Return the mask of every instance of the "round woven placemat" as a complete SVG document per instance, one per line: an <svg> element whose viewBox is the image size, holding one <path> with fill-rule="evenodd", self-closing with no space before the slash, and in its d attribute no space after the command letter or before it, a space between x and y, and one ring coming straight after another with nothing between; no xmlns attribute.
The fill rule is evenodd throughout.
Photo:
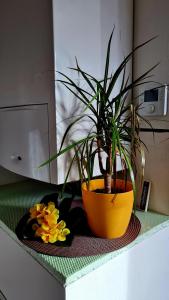
<svg viewBox="0 0 169 300"><path fill-rule="evenodd" d="M51 244L45 244L41 242L33 240L21 240L25 245L31 248L40 253L48 255L67 257L72 257L91 256L96 255L103 254L117 250L127 245L133 241L137 237L139 233L141 228L141 224L139 220L136 216L132 215L128 228L126 232L122 237L110 240L101 238L85 236L75 236L70 247L61 247Z"/></svg>

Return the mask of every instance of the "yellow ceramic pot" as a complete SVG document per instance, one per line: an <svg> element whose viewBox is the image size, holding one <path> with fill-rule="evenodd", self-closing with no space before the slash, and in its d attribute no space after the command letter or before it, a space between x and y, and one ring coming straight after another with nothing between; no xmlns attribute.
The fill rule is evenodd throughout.
<svg viewBox="0 0 169 300"><path fill-rule="evenodd" d="M97 193L93 190L100 189L104 189L104 180L102 179L90 180L89 191L87 188L86 183L82 183L82 195L84 208L86 212L88 220L88 223L92 231L96 236L109 239L121 237L126 231L130 220L133 207L134 196L131 182L127 182L126 188L126 192L115 194L111 194ZM117 189L124 190L124 180L117 180Z"/></svg>

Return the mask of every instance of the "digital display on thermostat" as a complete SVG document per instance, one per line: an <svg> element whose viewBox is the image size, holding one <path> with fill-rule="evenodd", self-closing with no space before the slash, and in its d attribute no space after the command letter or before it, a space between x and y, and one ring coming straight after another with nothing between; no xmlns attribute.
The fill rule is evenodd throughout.
<svg viewBox="0 0 169 300"><path fill-rule="evenodd" d="M157 102L158 100L158 89L149 89L151 90L146 90L144 93L144 102Z"/></svg>

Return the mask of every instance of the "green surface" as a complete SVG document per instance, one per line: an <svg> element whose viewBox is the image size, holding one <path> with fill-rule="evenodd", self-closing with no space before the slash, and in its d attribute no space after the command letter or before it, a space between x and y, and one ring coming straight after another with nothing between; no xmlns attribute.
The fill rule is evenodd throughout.
<svg viewBox="0 0 169 300"><path fill-rule="evenodd" d="M69 258L55 257L46 255L38 254L31 250L27 248L28 253L29 252L42 264L64 285L69 284L100 266L129 248L145 239L149 236L160 230L164 227L169 226L169 217L162 215L149 212L145 213L141 212L137 212L137 216L138 216L142 224L141 232L138 238L133 242L127 246L117 251L108 254L88 257L74 258ZM35 202L39 202L45 194L52 193L56 191L54 186L40 183L32 181L24 181L26 182L8 185L0 187L0 218L11 231L8 230L8 233L14 232L17 224L20 219L30 206L31 207ZM12 237L16 239L15 235L11 233ZM3 226L1 222L0 227Z"/></svg>

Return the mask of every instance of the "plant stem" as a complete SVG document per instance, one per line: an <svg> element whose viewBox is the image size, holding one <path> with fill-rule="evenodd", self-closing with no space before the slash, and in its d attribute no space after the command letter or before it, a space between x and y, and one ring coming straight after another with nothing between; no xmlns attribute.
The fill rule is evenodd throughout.
<svg viewBox="0 0 169 300"><path fill-rule="evenodd" d="M105 171L103 167L103 165L101 153L101 140L99 139L97 139L98 154L98 158L100 171L102 175L106 172Z"/></svg>
<svg viewBox="0 0 169 300"><path fill-rule="evenodd" d="M116 155L115 154L115 156L113 166L113 172L114 175L113 178L114 176L113 180L114 178L113 183L114 193L116 193L116 186L117 172Z"/></svg>
<svg viewBox="0 0 169 300"><path fill-rule="evenodd" d="M111 194L111 185L112 179L111 174L110 174L106 172L104 175L104 179L105 191L106 194Z"/></svg>
<svg viewBox="0 0 169 300"><path fill-rule="evenodd" d="M109 143L107 154L106 165L106 170L104 174L104 179L105 193L111 194L109 193L111 193L112 177L112 145Z"/></svg>

